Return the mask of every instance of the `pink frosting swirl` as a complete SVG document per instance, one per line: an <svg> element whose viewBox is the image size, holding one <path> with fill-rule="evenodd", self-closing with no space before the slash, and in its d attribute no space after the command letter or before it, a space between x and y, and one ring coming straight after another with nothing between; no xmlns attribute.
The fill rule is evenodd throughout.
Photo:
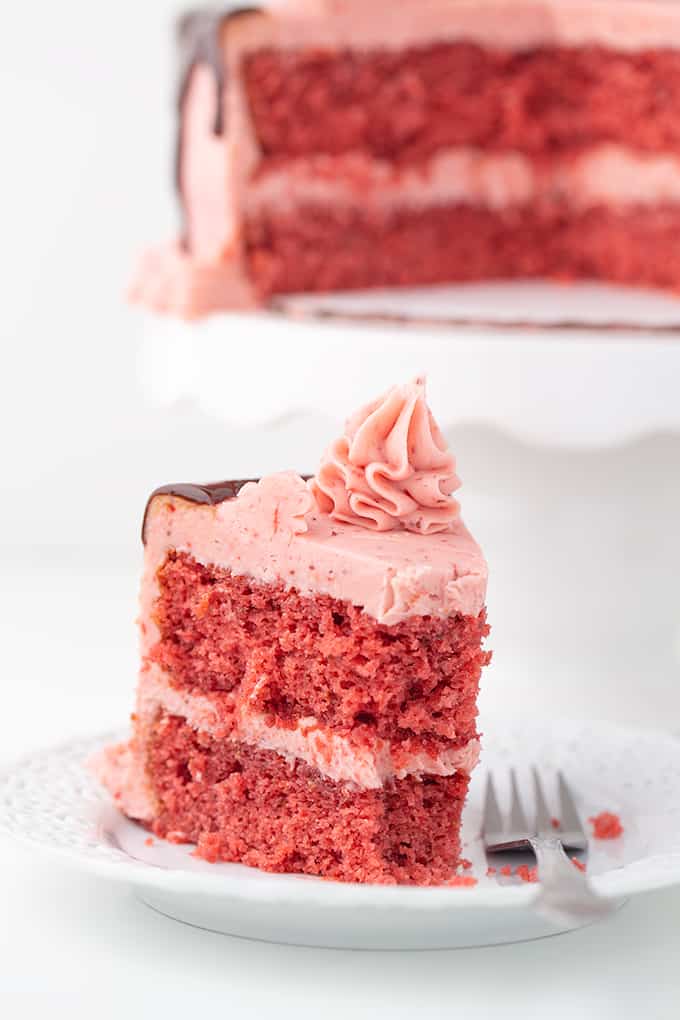
<svg viewBox="0 0 680 1020"><path fill-rule="evenodd" d="M313 507L314 501L305 482L293 472L283 472L263 477L259 482L248 482L241 489L234 504L230 504L231 509L237 507L240 513L244 511L255 536L260 537L265 536L272 541L277 535L293 536L305 533L308 529L306 515Z"/></svg>
<svg viewBox="0 0 680 1020"><path fill-rule="evenodd" d="M394 387L377 400L363 408L347 421L344 435L331 444L327 450L311 486L320 509L337 520L378 531L400 528L424 534L447 531L459 513L459 505L451 495L460 485L455 469L455 461L426 403L424 379L418 378L410 383Z"/></svg>

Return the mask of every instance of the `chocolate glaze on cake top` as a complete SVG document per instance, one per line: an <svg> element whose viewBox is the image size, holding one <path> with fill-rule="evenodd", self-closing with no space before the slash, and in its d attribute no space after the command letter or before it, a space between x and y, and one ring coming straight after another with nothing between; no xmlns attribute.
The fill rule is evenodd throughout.
<svg viewBox="0 0 680 1020"><path fill-rule="evenodd" d="M235 498L243 487L250 481L258 482L260 478L247 478L245 479L232 479L209 483L169 483L156 488L150 495L147 501L142 522L142 542L146 543L146 527L150 508L153 501L157 496L166 495L177 497L193 503L205 505L217 505L228 499ZM302 475L303 480L308 481L311 475Z"/></svg>
<svg viewBox="0 0 680 1020"><path fill-rule="evenodd" d="M203 484L183 483L170 483L156 488L149 497L145 508L142 525L142 542L146 542L146 525L151 504L156 497L162 495L168 495L177 497L193 503L207 505L217 505L224 501L235 497L246 483L250 481L259 481L259 479L233 479Z"/></svg>

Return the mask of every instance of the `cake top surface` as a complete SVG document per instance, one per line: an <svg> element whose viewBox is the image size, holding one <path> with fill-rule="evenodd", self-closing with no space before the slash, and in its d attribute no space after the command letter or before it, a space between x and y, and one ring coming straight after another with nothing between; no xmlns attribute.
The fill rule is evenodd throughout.
<svg viewBox="0 0 680 1020"><path fill-rule="evenodd" d="M219 80L223 71L216 58L220 43L228 35L238 48L247 51L270 45L278 48L364 46L379 48L398 48L431 43L443 39L467 39L485 45L527 48L549 44L570 45L599 44L629 51L651 46L679 46L680 7L676 0L404 0L390 5L381 0L264 0L258 4L224 3L215 11L198 10L187 14L179 22L180 47L189 65L202 60L214 66Z"/></svg>
<svg viewBox="0 0 680 1020"><path fill-rule="evenodd" d="M199 561L223 566L267 583L281 582L307 593L323 593L360 605L381 622L394 623L410 615L446 616L456 612L478 614L484 603L487 570L481 550L461 520L459 506L451 493L460 486L453 459L425 401L424 380L420 379L392 389L348 419L343 436L328 447L315 478L309 482L293 472L270 475L260 480L224 482L205 486L167 485L151 494L145 515L144 535L149 563L158 565L169 549L191 553Z"/></svg>

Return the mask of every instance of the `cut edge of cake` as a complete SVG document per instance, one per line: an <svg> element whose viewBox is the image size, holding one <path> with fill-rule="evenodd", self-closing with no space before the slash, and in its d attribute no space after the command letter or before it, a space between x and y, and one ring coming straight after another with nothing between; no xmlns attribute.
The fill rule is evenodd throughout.
<svg viewBox="0 0 680 1020"><path fill-rule="evenodd" d="M344 435L330 446L314 479L308 482L291 472L252 481L199 486L166 486L152 494L144 518L145 559L140 620L142 661L131 741L102 751L92 766L122 811L169 840L194 843L204 859L238 861L272 871L298 871L346 881L437 884L453 874L460 858L460 818L470 774L479 756L476 701L480 672L491 656L481 647L488 630L485 612L486 564L477 544L464 526L453 493L459 484L454 462L426 404L423 380L394 388L349 419Z"/></svg>

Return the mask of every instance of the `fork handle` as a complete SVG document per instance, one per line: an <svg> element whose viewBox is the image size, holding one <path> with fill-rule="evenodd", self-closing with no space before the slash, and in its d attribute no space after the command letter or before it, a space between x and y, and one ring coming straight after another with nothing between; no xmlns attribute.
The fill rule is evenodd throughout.
<svg viewBox="0 0 680 1020"><path fill-rule="evenodd" d="M535 904L536 909L552 921L583 921L600 919L612 913L617 907L616 903L600 896L594 891L586 874L576 867L566 854L559 838L535 836L529 840L536 857L541 886Z"/></svg>

